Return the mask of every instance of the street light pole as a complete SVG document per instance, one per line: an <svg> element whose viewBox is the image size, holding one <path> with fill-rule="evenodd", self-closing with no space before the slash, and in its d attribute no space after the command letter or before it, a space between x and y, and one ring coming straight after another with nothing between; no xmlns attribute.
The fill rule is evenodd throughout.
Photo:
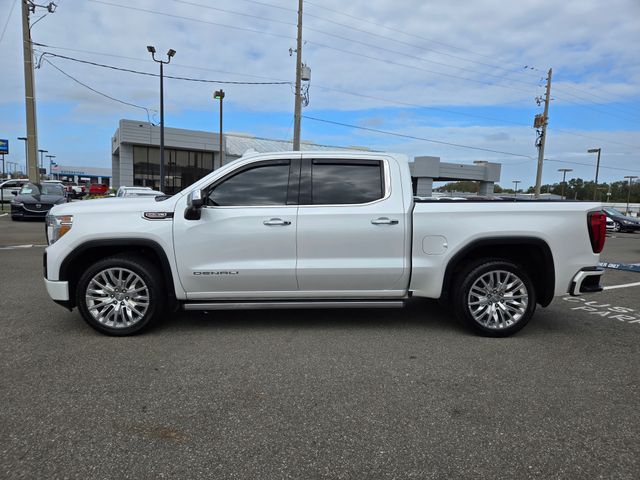
<svg viewBox="0 0 640 480"><path fill-rule="evenodd" d="M518 188L517 188L519 183L521 183L521 181L517 180L515 180L511 182L515 184L514 193L514 198L518 198L517 197Z"/></svg>
<svg viewBox="0 0 640 480"><path fill-rule="evenodd" d="M39 149L38 148L38 152L40 152L40 169L42 169L44 168L43 163L43 154L48 152L47 150ZM42 174L39 172L42 170L38 170L38 177L41 181L42 178Z"/></svg>
<svg viewBox="0 0 640 480"><path fill-rule="evenodd" d="M156 59L155 56L156 51L154 46L147 46L148 52L152 54L152 59L156 62L160 64L160 190L164 192L165 188L164 154L164 105L163 96L164 98L163 89L163 68L164 64L169 64L176 51L170 48L167 53L168 60L164 61Z"/></svg>
<svg viewBox="0 0 640 480"><path fill-rule="evenodd" d="M214 99L220 99L219 118L219 163L218 168L222 166L223 160L223 100L225 96L225 92L221 89L214 92ZM216 168L214 161L213 163L214 169Z"/></svg>
<svg viewBox="0 0 640 480"><path fill-rule="evenodd" d="M573 171L572 169L562 168L563 169L558 169L558 171L563 173L563 177L561 189L561 195L562 199L566 199L564 194L566 182L566 173L569 172Z"/></svg>
<svg viewBox="0 0 640 480"><path fill-rule="evenodd" d="M625 210L626 215L629 215L629 210L630 196L632 180L638 178L638 176L630 175L626 176L623 177L629 179L628 194L627 199L626 212Z"/></svg>
<svg viewBox="0 0 640 480"><path fill-rule="evenodd" d="M597 153L597 161L595 179L594 193L593 200L596 200L597 190L598 181L598 177L600 161L601 152L601 148L593 148L595 149L590 149L586 152L589 153Z"/></svg>
<svg viewBox="0 0 640 480"><path fill-rule="evenodd" d="M52 158L56 158L56 156L54 155L46 155L46 156L49 160L49 176L52 177Z"/></svg>

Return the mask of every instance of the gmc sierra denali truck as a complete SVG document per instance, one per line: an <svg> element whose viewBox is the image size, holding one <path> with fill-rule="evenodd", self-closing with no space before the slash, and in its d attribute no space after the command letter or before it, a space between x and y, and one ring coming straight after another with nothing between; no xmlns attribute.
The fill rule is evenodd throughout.
<svg viewBox="0 0 640 480"><path fill-rule="evenodd" d="M605 240L605 217L597 203L572 202L442 201L414 198L408 160L406 156L377 153L313 152L280 152L276 154L249 154L220 168L175 195L138 199L111 198L54 206L46 220L48 246L44 254L45 287L54 301L70 309L77 307L84 319L96 330L111 335L136 334L166 312L180 310L203 310L285 308L400 308L410 296L439 299L450 304L459 318L478 334L504 337L521 329L531 318L537 305L547 306L555 296L600 291L599 255Z"/></svg>

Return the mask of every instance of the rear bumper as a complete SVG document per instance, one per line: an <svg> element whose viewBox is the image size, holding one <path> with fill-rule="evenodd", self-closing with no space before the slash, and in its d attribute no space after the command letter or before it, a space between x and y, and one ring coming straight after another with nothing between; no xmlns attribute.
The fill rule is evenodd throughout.
<svg viewBox="0 0 640 480"><path fill-rule="evenodd" d="M64 281L52 281L45 278L44 280L47 292L51 298L55 301L69 301L69 293L68 282Z"/></svg>
<svg viewBox="0 0 640 480"><path fill-rule="evenodd" d="M585 267L578 272L573 278L570 285L568 293L573 296L577 296L586 293L594 293L602 291L603 288L600 284L600 280L604 272L604 268L600 267Z"/></svg>

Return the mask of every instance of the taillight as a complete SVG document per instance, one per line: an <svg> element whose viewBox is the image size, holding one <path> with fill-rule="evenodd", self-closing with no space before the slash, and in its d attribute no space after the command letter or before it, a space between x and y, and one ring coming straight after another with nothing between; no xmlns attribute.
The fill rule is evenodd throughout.
<svg viewBox="0 0 640 480"><path fill-rule="evenodd" d="M606 215L602 212L588 212L588 228L592 249L594 253L600 253L603 249L606 236Z"/></svg>

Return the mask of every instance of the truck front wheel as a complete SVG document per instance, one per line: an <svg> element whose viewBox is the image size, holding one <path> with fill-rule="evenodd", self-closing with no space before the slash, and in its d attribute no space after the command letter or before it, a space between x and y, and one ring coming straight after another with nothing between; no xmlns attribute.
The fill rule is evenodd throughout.
<svg viewBox="0 0 640 480"><path fill-rule="evenodd" d="M454 308L457 316L468 326L477 333L484 336L499 337L505 337L515 333L527 324L535 311L536 303L535 289L529 275L520 266L509 261L498 259L484 259L473 263L463 270L456 278L457 285L454 295Z"/></svg>
<svg viewBox="0 0 640 480"><path fill-rule="evenodd" d="M160 274L150 262L133 256L119 255L100 260L89 267L80 278L76 291L76 299L79 310L85 321L96 330L109 335L122 336L134 334L149 326L163 311L164 295Z"/></svg>

